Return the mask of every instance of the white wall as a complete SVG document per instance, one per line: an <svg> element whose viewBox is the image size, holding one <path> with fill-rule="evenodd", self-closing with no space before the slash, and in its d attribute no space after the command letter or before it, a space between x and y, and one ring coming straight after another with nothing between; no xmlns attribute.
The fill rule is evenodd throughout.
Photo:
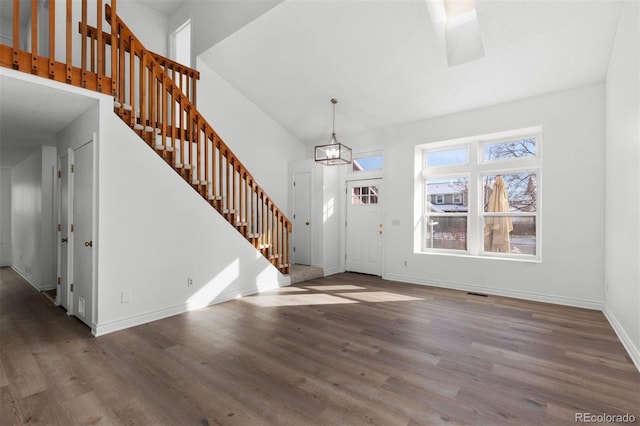
<svg viewBox="0 0 640 426"><path fill-rule="evenodd" d="M11 236L11 168L5 167L1 167L0 170L0 266L10 266L12 261Z"/></svg>
<svg viewBox="0 0 640 426"><path fill-rule="evenodd" d="M168 18L164 15L138 1L124 0L117 1L117 14L132 31L145 47L145 48L163 56L168 57Z"/></svg>
<svg viewBox="0 0 640 426"><path fill-rule="evenodd" d="M383 146L384 166L384 278L395 280L471 290L600 309L604 298L602 282L604 277L604 85L595 85L447 116L349 136L349 145L356 151L373 150ZM541 189L542 218L541 225L542 262L535 263L479 258L430 255L413 252L414 226L414 168L415 146L426 143L529 127L539 125L543 128L542 152L543 162ZM400 226L391 226L394 219L399 219Z"/></svg>
<svg viewBox="0 0 640 426"><path fill-rule="evenodd" d="M0 43L11 46L13 41L12 24L12 20L6 17L0 16Z"/></svg>
<svg viewBox="0 0 640 426"><path fill-rule="evenodd" d="M609 67L606 84L606 141L605 254L605 312L634 361L640 370L640 171L640 69L639 63L640 47L640 8L638 2L625 1L622 9Z"/></svg>
<svg viewBox="0 0 640 426"><path fill-rule="evenodd" d="M94 247L98 254L98 314L94 333L98 335L172 315L288 283L289 279L283 276L245 239L151 149L106 107L100 117L99 163L99 237ZM123 294L130 297L130 302L123 303ZM188 285L188 278L192 279L192 285Z"/></svg>
<svg viewBox="0 0 640 426"><path fill-rule="evenodd" d="M14 167L11 173L11 229L12 259L11 266L36 288L40 290L56 288L55 250L54 241L55 236L53 190L54 186L53 174L55 169L55 147L43 147Z"/></svg>
<svg viewBox="0 0 640 426"><path fill-rule="evenodd" d="M219 0L215 1L188 1L181 5L169 18L169 33L174 32L190 18L192 27L192 64L196 64L196 58L201 54L231 34L249 23L279 4L283 0L268 0L254 1Z"/></svg>
<svg viewBox="0 0 640 426"><path fill-rule="evenodd" d="M286 211L288 204L288 184L287 179L288 171L286 165L304 157L304 145L289 132L224 80L199 59L197 69L201 72L201 79L198 85L198 109L209 123L251 173L260 185L282 210Z"/></svg>

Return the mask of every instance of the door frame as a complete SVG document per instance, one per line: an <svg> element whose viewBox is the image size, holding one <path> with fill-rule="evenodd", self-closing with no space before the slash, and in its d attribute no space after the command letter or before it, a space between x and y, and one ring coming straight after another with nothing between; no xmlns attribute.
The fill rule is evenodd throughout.
<svg viewBox="0 0 640 426"><path fill-rule="evenodd" d="M57 260L57 288L55 304L58 306L62 305L61 296L61 287L66 285L66 290L65 294L67 299L65 308L68 315L71 315L70 310L69 298L70 268L72 271L73 261L71 254L69 238L69 228L66 231L68 241L66 245L62 245L62 202L61 198L62 192L62 184L61 173L63 173L61 163L63 158L67 158L67 204L66 208L67 216L67 227L69 226L72 207L71 205L70 180L69 166L72 160L72 150L69 148L61 155L57 157L57 165L56 193L57 225L58 225L57 232L56 254ZM64 247L67 252L67 264L62 266L62 251ZM62 275L61 272L63 268L66 268L66 283L61 282Z"/></svg>
<svg viewBox="0 0 640 426"><path fill-rule="evenodd" d="M309 174L309 203L308 207L309 213L309 239L304 243L308 246L309 260L308 266L313 264L312 240L313 230L314 229L312 217L312 204L313 206L312 198L313 176L311 171L296 171L292 173L292 209L294 217L291 218L294 224L296 223L295 215L297 214L296 209L297 203L296 192L297 194L296 176L302 174ZM297 241L297 231L294 225L292 238L293 242L292 246L294 249ZM297 257L295 251L292 250L291 257L293 265L297 263Z"/></svg>
<svg viewBox="0 0 640 426"><path fill-rule="evenodd" d="M380 180L382 186L384 185L384 181L382 173L360 172L364 174L355 176L349 173L342 182L342 186L341 190L344 194L344 204L341 210L343 227L341 225L341 248L340 265L342 273L346 271L347 247L347 231L348 221L347 211L349 203L348 185L352 182L357 181ZM381 242L380 264L380 276L384 278L385 272L385 235L388 227L384 226ZM381 213L381 223L385 224L385 211L386 195L383 189L380 205Z"/></svg>

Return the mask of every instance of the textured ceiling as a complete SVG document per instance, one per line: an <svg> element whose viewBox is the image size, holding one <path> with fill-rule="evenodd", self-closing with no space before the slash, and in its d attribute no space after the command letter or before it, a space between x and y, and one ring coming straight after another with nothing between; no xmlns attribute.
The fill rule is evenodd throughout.
<svg viewBox="0 0 640 426"><path fill-rule="evenodd" d="M477 12L485 58L449 68L441 35L429 14L426 0L352 1L335 0L321 1L287 0L202 54L201 59L239 91L305 143L312 144L329 138L331 126L331 97L338 98L336 130L342 142L348 144L347 134L481 107L593 83L604 81L616 28L620 5L618 1L477 1Z"/></svg>

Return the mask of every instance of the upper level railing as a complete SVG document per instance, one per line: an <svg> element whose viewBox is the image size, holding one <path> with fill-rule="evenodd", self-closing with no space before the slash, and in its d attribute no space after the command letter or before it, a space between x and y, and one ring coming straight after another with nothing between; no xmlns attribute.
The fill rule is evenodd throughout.
<svg viewBox="0 0 640 426"><path fill-rule="evenodd" d="M195 82L199 77L198 72L147 50L116 13L116 0L112 0L110 5L98 0L89 3L82 0L80 8L72 9L77 2L66 0L62 13L55 11L60 2L32 0L29 22L24 26L20 21L20 0L13 0L13 37L10 45L0 44L0 65L114 96L114 111L157 152L273 264L284 273L289 271L289 236L293 225L195 107ZM73 22L79 17L79 25L75 32ZM90 23L89 16L96 18Z"/></svg>

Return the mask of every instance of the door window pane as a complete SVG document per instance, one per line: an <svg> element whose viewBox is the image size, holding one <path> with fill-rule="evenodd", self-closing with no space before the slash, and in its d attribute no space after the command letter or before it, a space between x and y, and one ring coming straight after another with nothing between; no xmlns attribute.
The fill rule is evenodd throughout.
<svg viewBox="0 0 640 426"><path fill-rule="evenodd" d="M362 187L355 187L352 189L351 204L353 205L378 204L378 186L364 186Z"/></svg>

